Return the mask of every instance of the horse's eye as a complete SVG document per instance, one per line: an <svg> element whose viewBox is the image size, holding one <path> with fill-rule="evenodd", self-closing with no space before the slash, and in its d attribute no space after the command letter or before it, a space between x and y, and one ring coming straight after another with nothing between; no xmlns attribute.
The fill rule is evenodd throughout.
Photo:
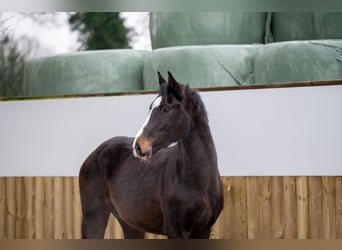
<svg viewBox="0 0 342 250"><path fill-rule="evenodd" d="M171 109L167 106L165 106L161 109L165 112L167 112Z"/></svg>

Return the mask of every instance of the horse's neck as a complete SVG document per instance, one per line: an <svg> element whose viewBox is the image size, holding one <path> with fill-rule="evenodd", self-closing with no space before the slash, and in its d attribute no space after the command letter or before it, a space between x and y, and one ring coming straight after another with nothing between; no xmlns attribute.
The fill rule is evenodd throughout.
<svg viewBox="0 0 342 250"><path fill-rule="evenodd" d="M217 167L217 159L215 147L211 134L210 130L207 124L202 125L198 125L196 128L192 129L189 135L183 138L181 143L183 148L182 153L178 156L180 157L179 162L182 162L181 166L180 173L184 179L189 178L189 181L193 180L196 183L208 180L211 174L216 173Z"/></svg>

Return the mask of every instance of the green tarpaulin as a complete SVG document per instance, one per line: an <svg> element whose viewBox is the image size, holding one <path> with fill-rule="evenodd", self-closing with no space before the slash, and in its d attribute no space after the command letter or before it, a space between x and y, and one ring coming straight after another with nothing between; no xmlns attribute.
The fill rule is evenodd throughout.
<svg viewBox="0 0 342 250"><path fill-rule="evenodd" d="M333 13L335 12L324 13L314 12L316 13L304 12L276 12L272 14L271 28L273 35L274 41L308 40L321 39L342 39L342 13Z"/></svg>
<svg viewBox="0 0 342 250"><path fill-rule="evenodd" d="M152 12L150 16L150 29L152 45L153 49L174 46L186 45L231 44L243 44L264 43L264 38L266 17L266 13L258 12L253 13L249 12L245 13L241 12Z"/></svg>
<svg viewBox="0 0 342 250"><path fill-rule="evenodd" d="M296 41L273 43L262 46L258 52L255 61L254 74L256 83L270 83L287 82L308 81L321 80L342 79L342 40L312 40L310 41Z"/></svg>
<svg viewBox="0 0 342 250"><path fill-rule="evenodd" d="M74 94L82 94L129 91L134 90L139 90L143 88L142 81L142 72L144 60L148 52L144 51L124 50L105 50L101 51L92 51L80 52L36 59L28 61L25 67L24 79L25 96L57 95Z"/></svg>
<svg viewBox="0 0 342 250"><path fill-rule="evenodd" d="M218 45L214 46L184 46L167 48L154 50L148 54L144 67L144 89L158 89L158 85L157 72L160 71L163 75L167 76L167 71L172 72L176 79L183 83L189 83L190 87L228 86L250 84L254 82L253 74L254 58L260 46L261 45Z"/></svg>

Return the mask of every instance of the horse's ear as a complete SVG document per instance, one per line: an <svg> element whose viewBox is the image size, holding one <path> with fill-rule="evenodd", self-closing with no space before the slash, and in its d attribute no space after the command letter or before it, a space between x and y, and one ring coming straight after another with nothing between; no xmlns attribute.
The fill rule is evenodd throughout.
<svg viewBox="0 0 342 250"><path fill-rule="evenodd" d="M163 77L159 71L158 71L159 85L162 85L163 83L167 83L165 79Z"/></svg>
<svg viewBox="0 0 342 250"><path fill-rule="evenodd" d="M184 90L182 86L175 80L172 74L168 71L168 80L169 86L172 91L172 92L180 101L183 98Z"/></svg>

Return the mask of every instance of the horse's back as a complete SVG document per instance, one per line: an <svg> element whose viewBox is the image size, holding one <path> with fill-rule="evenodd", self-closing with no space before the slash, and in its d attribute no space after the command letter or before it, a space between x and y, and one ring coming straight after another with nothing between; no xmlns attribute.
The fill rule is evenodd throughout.
<svg viewBox="0 0 342 250"><path fill-rule="evenodd" d="M80 172L80 176L82 174L89 173L87 174L103 173L104 169L100 165L106 161L108 157L112 158L116 158L119 160L125 157L128 157L131 152L131 146L134 138L128 137L114 137L104 142L93 151L87 158L82 165Z"/></svg>

